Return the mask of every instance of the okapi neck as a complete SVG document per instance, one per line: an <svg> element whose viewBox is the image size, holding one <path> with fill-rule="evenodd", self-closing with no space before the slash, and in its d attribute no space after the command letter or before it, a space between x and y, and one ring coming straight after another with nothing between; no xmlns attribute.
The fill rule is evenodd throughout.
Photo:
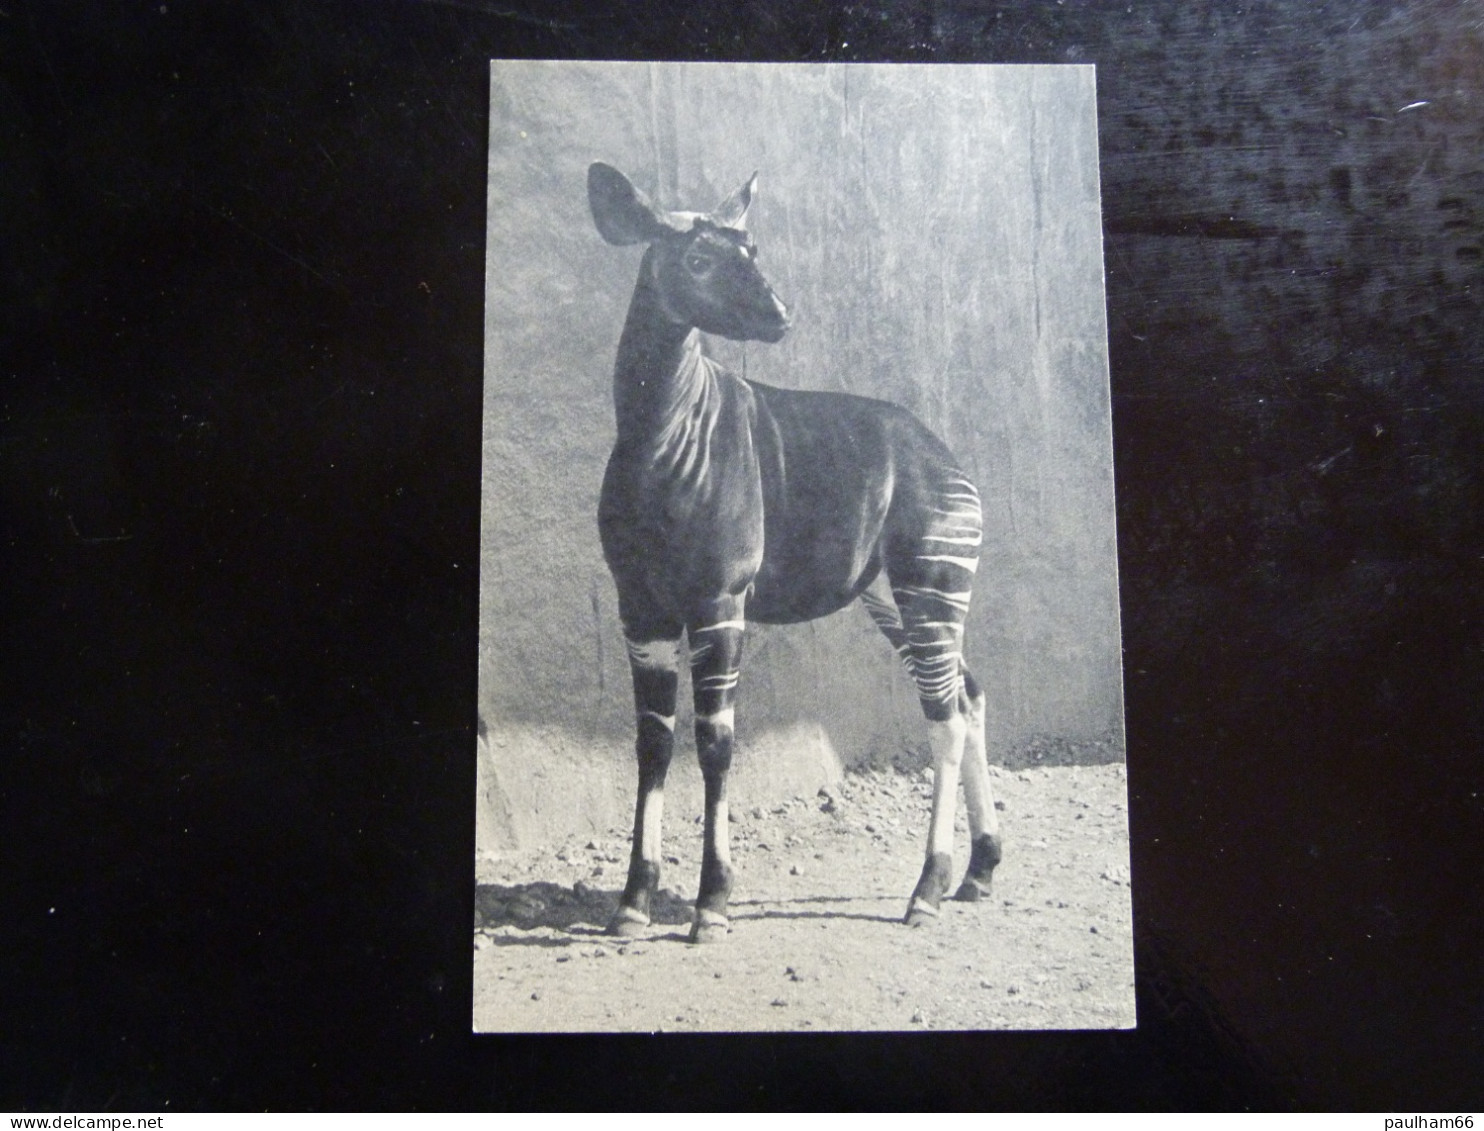
<svg viewBox="0 0 1484 1131"><path fill-rule="evenodd" d="M678 412L684 412L700 395L708 372L698 330L671 320L650 280L647 256L630 305L618 352L614 376L614 401L620 440L645 438L660 429Z"/></svg>

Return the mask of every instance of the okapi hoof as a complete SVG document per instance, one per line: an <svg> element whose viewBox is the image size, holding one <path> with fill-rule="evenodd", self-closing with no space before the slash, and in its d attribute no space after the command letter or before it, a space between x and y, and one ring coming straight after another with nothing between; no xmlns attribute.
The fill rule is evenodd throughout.
<svg viewBox="0 0 1484 1131"><path fill-rule="evenodd" d="M723 941L730 928L727 917L712 911L698 910L690 932L689 941L696 944L713 943Z"/></svg>
<svg viewBox="0 0 1484 1131"><path fill-rule="evenodd" d="M904 920L909 926L918 927L929 925L939 917L939 902L948 889L952 865L951 855L946 853L931 853L926 859L922 873L909 901L908 909Z"/></svg>
<svg viewBox="0 0 1484 1131"><path fill-rule="evenodd" d="M937 922L940 915L939 909L931 904L914 896L909 902L908 909L904 918L904 923L910 927L917 928L930 926Z"/></svg>
<svg viewBox="0 0 1484 1131"><path fill-rule="evenodd" d="M620 937L632 937L642 934L649 928L651 921L648 915L636 909L626 906L620 906L608 924L607 934Z"/></svg>
<svg viewBox="0 0 1484 1131"><path fill-rule="evenodd" d="M991 893L991 883L987 880L979 880L966 876L955 893L953 899L960 902L976 902L988 899Z"/></svg>
<svg viewBox="0 0 1484 1131"><path fill-rule="evenodd" d="M1002 844L999 836L994 834L982 834L972 842L970 862L964 879L954 896L956 901L975 902L988 898L991 892L992 874L1002 857Z"/></svg>

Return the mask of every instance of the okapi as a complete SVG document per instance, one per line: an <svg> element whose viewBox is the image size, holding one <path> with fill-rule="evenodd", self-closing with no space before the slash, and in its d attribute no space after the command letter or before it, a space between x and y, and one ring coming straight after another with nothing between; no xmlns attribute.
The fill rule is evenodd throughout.
<svg viewBox="0 0 1484 1131"><path fill-rule="evenodd" d="M628 881L608 932L623 936L643 932L660 879L663 789L673 750L681 637L688 637L698 756L704 784L704 846L692 942L722 939L733 875L729 851L727 784L745 622L794 623L822 617L859 599L907 666L928 721L934 773L932 811L925 863L904 917L914 927L935 919L951 879L954 814L961 765L971 834L970 865L954 898L972 901L986 895L1002 851L985 753L984 695L962 659L962 637L981 540L981 509L976 490L945 445L906 410L883 401L839 393L786 390L737 377L702 352L699 331L741 341L778 342L792 317L759 270L755 243L743 226L756 186L756 175L709 213L661 211L612 166L595 162L588 171L589 204L600 235L612 245L647 244L618 348L613 384L618 433L601 489L598 529L614 582L630 661L637 719L638 792Z"/></svg>

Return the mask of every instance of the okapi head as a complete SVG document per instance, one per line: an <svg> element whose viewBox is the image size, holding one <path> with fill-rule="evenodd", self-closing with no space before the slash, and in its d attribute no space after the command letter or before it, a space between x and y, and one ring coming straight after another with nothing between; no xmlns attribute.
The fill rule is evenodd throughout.
<svg viewBox="0 0 1484 1131"><path fill-rule="evenodd" d="M588 172L589 203L597 227L603 238L613 245L649 244L642 270L670 321L734 340L778 342L790 327L791 316L757 267L755 243L745 229L745 218L756 187L756 174L708 214L658 209L618 170L600 161L591 165Z"/></svg>

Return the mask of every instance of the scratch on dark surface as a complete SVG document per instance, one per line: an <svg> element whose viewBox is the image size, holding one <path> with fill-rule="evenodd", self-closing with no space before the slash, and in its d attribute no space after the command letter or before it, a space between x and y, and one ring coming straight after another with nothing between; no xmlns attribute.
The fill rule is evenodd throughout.
<svg viewBox="0 0 1484 1131"><path fill-rule="evenodd" d="M1449 400L1433 404L1403 407L1400 412L1404 415L1423 413L1434 413L1442 411L1449 411L1465 406L1472 408L1479 407L1484 404L1484 398L1478 398L1476 402L1472 402L1465 400Z"/></svg>
<svg viewBox="0 0 1484 1131"><path fill-rule="evenodd" d="M34 13L30 13L30 21L32 34L36 42L37 50L46 68L49 77L54 87L58 103L66 114L71 115L71 110L64 94L63 88L51 60L50 56L41 40L40 33L36 26Z"/></svg>
<svg viewBox="0 0 1484 1131"><path fill-rule="evenodd" d="M266 248L296 264L322 282L330 285L330 280L304 260L272 242L246 226L226 211L207 205L207 210L235 227Z"/></svg>
<svg viewBox="0 0 1484 1131"><path fill-rule="evenodd" d="M476 0L422 0L425 3L451 7L551 30L575 30L583 27L583 22L559 20L539 17L530 13L486 3L481 3Z"/></svg>
<svg viewBox="0 0 1484 1131"><path fill-rule="evenodd" d="M1353 446L1348 446L1333 455L1311 465L1312 470L1321 475L1327 474L1334 464L1353 450Z"/></svg>
<svg viewBox="0 0 1484 1131"><path fill-rule="evenodd" d="M1256 224L1233 216L1172 215L1134 219L1110 219L1107 225L1108 233L1115 235L1140 235L1234 240L1272 238L1290 233L1274 226Z"/></svg>
<svg viewBox="0 0 1484 1131"><path fill-rule="evenodd" d="M85 544L98 544L119 542L131 540L134 536L129 533L111 536L83 536L79 530L72 514L68 513L66 517L68 525L76 541Z"/></svg>
<svg viewBox="0 0 1484 1131"><path fill-rule="evenodd" d="M1416 187L1417 183L1429 167L1440 148L1438 143L1430 147L1413 175L1406 184L1406 188L1409 192Z"/></svg>
<svg viewBox="0 0 1484 1131"><path fill-rule="evenodd" d="M315 402L310 406L309 411L313 411L339 396L343 393L347 386L348 382L342 381L339 386L330 393Z"/></svg>
<svg viewBox="0 0 1484 1131"><path fill-rule="evenodd" d="M445 96L440 103L445 117L459 134L469 148L477 148L478 140L472 132L467 129L466 125L456 112L451 99ZM436 68L430 66L420 46L414 40L412 48L424 76L432 87L442 87L437 78Z"/></svg>
<svg viewBox="0 0 1484 1131"><path fill-rule="evenodd" d="M303 766L370 752L425 744L455 735L467 735L469 728L465 726L451 726L424 729L414 720L412 726L420 726L417 732L401 734L374 740L357 742L294 753L285 764ZM213 770L219 777L237 778L269 772L276 773L281 771L259 766L244 766L240 763L214 762L205 767L197 767L198 776L204 777L203 768Z"/></svg>

